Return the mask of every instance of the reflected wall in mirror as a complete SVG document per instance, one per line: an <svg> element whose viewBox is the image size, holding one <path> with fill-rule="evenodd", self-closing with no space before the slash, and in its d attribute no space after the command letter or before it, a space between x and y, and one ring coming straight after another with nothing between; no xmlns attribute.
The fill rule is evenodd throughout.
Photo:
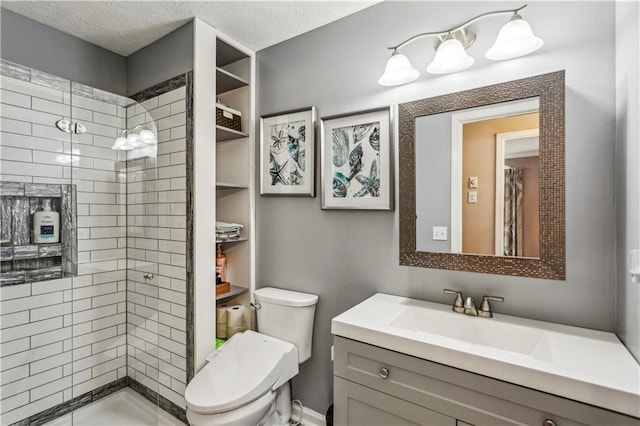
<svg viewBox="0 0 640 426"><path fill-rule="evenodd" d="M444 252L533 257L539 257L539 153L538 144L539 122L539 102L538 97L531 99L418 117L415 130L416 168L416 245L418 251ZM433 232L434 228L446 231L447 236Z"/></svg>
<svg viewBox="0 0 640 426"><path fill-rule="evenodd" d="M406 265L556 279L565 279L564 205L564 71L558 72L403 104L399 106L400 144L400 265Z"/></svg>

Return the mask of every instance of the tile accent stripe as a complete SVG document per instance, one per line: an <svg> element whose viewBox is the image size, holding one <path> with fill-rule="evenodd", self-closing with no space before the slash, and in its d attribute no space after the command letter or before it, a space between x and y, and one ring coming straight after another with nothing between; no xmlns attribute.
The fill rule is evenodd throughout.
<svg viewBox="0 0 640 426"><path fill-rule="evenodd" d="M73 411L98 400L127 386L127 376L92 390L72 399L57 405L17 422L14 423L10 426L38 426L44 424Z"/></svg>
<svg viewBox="0 0 640 426"><path fill-rule="evenodd" d="M139 394L147 399L186 424L188 424L186 414L186 410L178 406L169 400L160 395L156 392L141 384L134 379L129 377L128 380L128 386Z"/></svg>

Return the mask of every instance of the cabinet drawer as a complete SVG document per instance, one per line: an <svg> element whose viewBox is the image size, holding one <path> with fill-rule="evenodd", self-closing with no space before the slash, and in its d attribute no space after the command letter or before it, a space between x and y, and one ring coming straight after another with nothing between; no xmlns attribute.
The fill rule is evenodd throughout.
<svg viewBox="0 0 640 426"><path fill-rule="evenodd" d="M553 419L558 426L585 424L590 425L640 425L640 421L624 415L483 376L355 341L335 336L334 375L351 381L475 425L542 425L546 419Z"/></svg>
<svg viewBox="0 0 640 426"><path fill-rule="evenodd" d="M419 425L456 426L455 419L425 408L340 378L334 376L335 414L336 425L363 426L392 426Z"/></svg>

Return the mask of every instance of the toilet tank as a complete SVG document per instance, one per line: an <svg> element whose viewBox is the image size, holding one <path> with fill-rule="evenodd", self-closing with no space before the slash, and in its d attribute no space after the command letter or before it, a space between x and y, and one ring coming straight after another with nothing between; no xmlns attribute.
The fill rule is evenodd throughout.
<svg viewBox="0 0 640 426"><path fill-rule="evenodd" d="M255 290L255 301L261 306L257 311L258 332L295 344L298 350L298 358L300 364L311 357L313 326L315 310L318 299L317 295L270 287L266 287Z"/></svg>

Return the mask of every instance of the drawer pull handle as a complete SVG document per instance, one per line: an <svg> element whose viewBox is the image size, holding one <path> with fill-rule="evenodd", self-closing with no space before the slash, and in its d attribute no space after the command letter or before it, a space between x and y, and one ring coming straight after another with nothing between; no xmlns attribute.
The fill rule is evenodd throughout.
<svg viewBox="0 0 640 426"><path fill-rule="evenodd" d="M554 421L550 419L546 419L543 423L543 426L556 426L556 423Z"/></svg>
<svg viewBox="0 0 640 426"><path fill-rule="evenodd" d="M379 376L383 379L387 379L389 376L389 370L386 368L384 367L379 370Z"/></svg>

